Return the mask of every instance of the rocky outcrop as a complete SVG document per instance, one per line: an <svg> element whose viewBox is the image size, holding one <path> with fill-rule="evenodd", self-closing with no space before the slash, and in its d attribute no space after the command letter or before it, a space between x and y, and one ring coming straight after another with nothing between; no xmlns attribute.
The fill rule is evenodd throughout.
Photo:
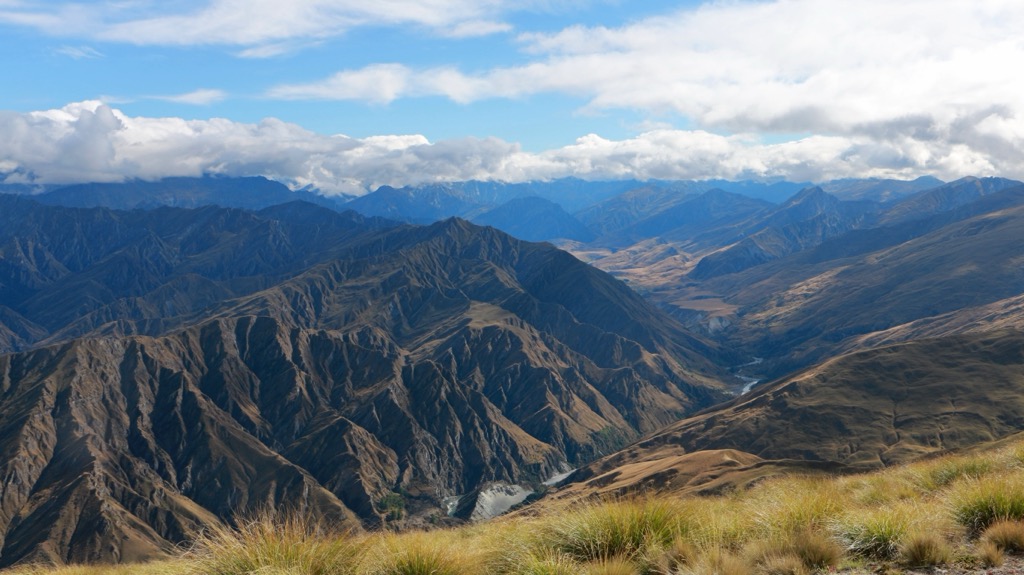
<svg viewBox="0 0 1024 575"><path fill-rule="evenodd" d="M23 350L0 358L0 566L29 559L128 561L161 554L210 525L261 509L296 508L351 527L419 521L445 511L445 499L496 484L529 485L603 454L719 399L713 345L687 333L617 281L548 245L521 242L495 230L452 219L427 227L396 226L296 204L255 213L213 208L144 212L28 207L25 215L38 223L7 230L7 246L31 244L49 268L16 260L27 280L9 284L21 295L7 313L11 345ZM112 232L98 245L73 249L96 233L90 226Z"/></svg>

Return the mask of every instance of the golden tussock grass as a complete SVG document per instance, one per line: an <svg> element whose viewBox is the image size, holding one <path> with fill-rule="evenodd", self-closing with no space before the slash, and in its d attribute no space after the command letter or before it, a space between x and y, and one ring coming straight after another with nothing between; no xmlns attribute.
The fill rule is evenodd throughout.
<svg viewBox="0 0 1024 575"><path fill-rule="evenodd" d="M1011 473L1005 472L959 483L953 486L949 499L953 514L957 521L965 527L973 534L979 534L994 523L1004 520L1020 521L1024 519L1024 473L1018 471Z"/></svg>
<svg viewBox="0 0 1024 575"><path fill-rule="evenodd" d="M191 566L187 562L179 560L169 560L167 561L157 561L141 564L135 564L92 566L78 565L61 567L48 565L27 565L0 571L6 575L192 575Z"/></svg>
<svg viewBox="0 0 1024 575"><path fill-rule="evenodd" d="M977 555L980 562L984 567L997 567L1002 565L1005 559L1005 551L995 544L990 541L980 541L977 550Z"/></svg>
<svg viewBox="0 0 1024 575"><path fill-rule="evenodd" d="M198 575L233 575L250 573L320 575L347 575L359 572L361 549L359 539L346 533L334 531L328 526L295 513L277 516L270 512L261 512L251 517L239 520L237 528L219 528L208 531L197 541L187 557Z"/></svg>
<svg viewBox="0 0 1024 575"><path fill-rule="evenodd" d="M1006 553L1015 554L1024 553L1024 522L1016 521L1002 520L991 524L982 534L980 539L984 542L988 542L994 545Z"/></svg>
<svg viewBox="0 0 1024 575"><path fill-rule="evenodd" d="M361 535L340 533L296 515L276 518L265 514L240 523L237 528L210 531L178 560L137 566L105 567L22 567L3 573L15 575L365 575L600 575L763 574L795 575L833 570L847 564L873 560L895 569L955 563L997 565L1006 553L1020 553L1024 546L1024 440L991 452L947 456L867 474L831 478L790 476L765 479L749 488L714 496L651 496L642 498L583 502L538 510L530 517L503 518L475 525L437 531Z"/></svg>
<svg viewBox="0 0 1024 575"><path fill-rule="evenodd" d="M949 564L953 559L953 550L949 543L939 534L932 531L921 531L912 534L905 538L900 549L900 562L909 567L915 568L930 567Z"/></svg>

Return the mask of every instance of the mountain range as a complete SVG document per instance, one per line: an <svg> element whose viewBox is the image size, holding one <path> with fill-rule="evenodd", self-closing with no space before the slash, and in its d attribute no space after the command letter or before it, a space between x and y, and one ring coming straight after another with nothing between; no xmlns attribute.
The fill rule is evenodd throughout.
<svg viewBox="0 0 1024 575"><path fill-rule="evenodd" d="M485 518L503 510L488 501L546 501L648 492L715 493L779 474L856 472L995 441L1024 429L1021 368L1024 358L1024 183L1001 178L836 181L821 183L563 181L523 184L472 182L379 190L358 198L306 198L265 179L200 178L194 181L79 185L0 197L0 566L25 561L128 561L159 556L211 526L231 522L247 510L296 508L350 529L401 528Z"/></svg>
<svg viewBox="0 0 1024 575"><path fill-rule="evenodd" d="M1 197L5 354L0 361L0 478L0 532L4 565L25 560L134 560L167 551L206 527L250 508L300 506L319 516L366 528L399 519L380 504L394 493L404 498L406 523L444 514L445 500L499 482L531 486L722 399L725 373L714 358L727 356L713 344L688 332L612 277L546 244L530 244L456 218L420 228L294 202L256 212L216 207L125 211L45 206L21 197Z"/></svg>

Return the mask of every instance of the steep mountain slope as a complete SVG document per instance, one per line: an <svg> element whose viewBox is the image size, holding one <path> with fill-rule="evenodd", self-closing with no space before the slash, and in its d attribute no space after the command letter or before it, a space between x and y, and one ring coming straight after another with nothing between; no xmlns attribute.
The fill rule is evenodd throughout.
<svg viewBox="0 0 1024 575"><path fill-rule="evenodd" d="M944 185L921 191L890 206L885 211L879 223L892 224L923 218L940 213L949 211L972 202L986 195L1010 188L1020 186L1021 182L1003 178L990 177L984 178L967 177Z"/></svg>
<svg viewBox="0 0 1024 575"><path fill-rule="evenodd" d="M48 345L22 337L23 351L0 357L0 565L29 558L129 560L152 555L248 508L298 506L340 521L376 525L388 515L378 502L400 492L412 522L444 511L443 501L496 482L531 485L719 401L721 371L708 358L725 357L715 346L688 334L615 279L548 245L520 242L496 230L453 219L426 227L397 226L296 203L254 213L216 208L124 212L41 207L20 199L10 205L22 215L6 235L11 252L10 292L21 298L9 313L8 334L45 328Z"/></svg>
<svg viewBox="0 0 1024 575"><path fill-rule="evenodd" d="M694 194L702 192L703 186L696 183L682 183L671 187L663 187L651 185L639 186L582 210L574 214L578 219L599 236L614 234L687 200Z"/></svg>
<svg viewBox="0 0 1024 575"><path fill-rule="evenodd" d="M916 320L882 330L851 338L843 342L843 350L862 349L921 339L929 339L962 334L976 334L999 330L1024 328L1024 294L1022 294L979 306L974 306Z"/></svg>
<svg viewBox="0 0 1024 575"><path fill-rule="evenodd" d="M974 336L960 336L899 344L844 355L790 375L722 405L690 417L592 465L572 480L583 481L622 466L652 460L651 456L672 445L688 452L734 448L767 460L804 460L846 469L868 469L908 460L930 453L993 441L1024 430L1024 374L1024 332L1015 329Z"/></svg>
<svg viewBox="0 0 1024 575"><path fill-rule="evenodd" d="M186 374L182 368L199 349L198 341L178 341L185 349L144 340L86 340L0 358L0 468L3 479L0 489L0 565L29 560L64 561L136 561L165 551L237 511L262 507L301 507L330 520L357 527L351 512L305 471L281 457L244 430L202 390L205 374Z"/></svg>
<svg viewBox="0 0 1024 575"><path fill-rule="evenodd" d="M695 278L705 280L716 276L737 272L818 245L827 240L863 226L878 206L868 202L843 202L816 187L805 189L771 212L756 215L737 231L725 229L713 234L720 237L719 241L722 245L728 234L732 234L739 239L724 249L707 255L701 259L690 275Z"/></svg>
<svg viewBox="0 0 1024 575"><path fill-rule="evenodd" d="M497 207L472 218L471 222L481 225L495 227L515 237L529 241L544 241L558 239L565 239L586 242L591 241L597 236L578 220L566 212L557 204L539 197L524 197L511 200Z"/></svg>
<svg viewBox="0 0 1024 575"><path fill-rule="evenodd" d="M856 471L909 461L931 454L993 442L1024 430L1024 331L1013 329L908 342L847 354L756 388L750 393L672 425L612 455L584 467L570 477L565 495L588 496L598 493L628 493L640 487L675 492L712 490L783 472Z"/></svg>
<svg viewBox="0 0 1024 575"><path fill-rule="evenodd" d="M824 191L843 200L868 200L880 202L893 202L922 191L933 189L943 185L944 181L928 176L923 176L910 181L872 178L868 179L843 179L830 181L820 185Z"/></svg>
<svg viewBox="0 0 1024 575"><path fill-rule="evenodd" d="M1024 205L1012 206L937 227L934 231L890 244L886 241L870 245L886 234L880 233L860 246L872 245L864 252L853 239L840 246L822 246L822 250L722 279L707 288L735 294L728 300L741 310L736 333L753 355L778 359L766 363L767 373L775 375L819 361L835 352L843 340L925 318L992 303L1024 293L1024 271L1019 264L1024 255L1018 239L1024 234ZM1013 199L1016 193L997 199Z"/></svg>
<svg viewBox="0 0 1024 575"><path fill-rule="evenodd" d="M703 234L718 229L727 228L748 220L756 214L767 211L773 207L771 203L716 189L712 189L666 207L655 214L639 220L613 235L616 241L623 241L619 238L658 238L671 241L692 242Z"/></svg>
<svg viewBox="0 0 1024 575"><path fill-rule="evenodd" d="M306 204L270 208L263 214L212 207L189 210L163 208L146 212L121 212L101 208L83 209L44 207L26 198L0 196L0 299L11 312L0 316L0 321L21 337L0 351L12 351L42 342L62 341L118 321L129 320L146 334L177 325L223 299L250 293L292 275L335 254L359 235L398 224L381 220L366 219L353 213L339 214ZM145 327L144 320L155 322L152 328Z"/></svg>

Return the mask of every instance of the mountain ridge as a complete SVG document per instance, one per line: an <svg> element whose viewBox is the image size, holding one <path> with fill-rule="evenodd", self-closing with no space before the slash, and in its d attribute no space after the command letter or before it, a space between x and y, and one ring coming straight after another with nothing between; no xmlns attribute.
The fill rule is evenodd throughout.
<svg viewBox="0 0 1024 575"><path fill-rule="evenodd" d="M0 565L31 559L128 561L154 556L251 508L300 504L352 527L423 522L444 510L444 501L496 481L530 486L723 398L720 380L729 376L706 357L728 353L684 330L618 281L547 244L528 243L456 218L419 228L333 212L304 203L251 212L222 208L161 208L152 213L33 206L32 226L23 218L0 229L8 245L27 245L17 230L52 230L31 236L40 261L67 262L35 284L18 283L25 296L5 317L35 317L48 335L0 358L0 419L12 427L0 435ZM392 493L405 494L407 516L389 519L378 503ZM45 478L81 446L88 446L79 467ZM86 230L110 230L101 243L79 250ZM74 526L97 525L84 540ZM54 308L61 297L74 305ZM71 300L64 289L86 296Z"/></svg>

